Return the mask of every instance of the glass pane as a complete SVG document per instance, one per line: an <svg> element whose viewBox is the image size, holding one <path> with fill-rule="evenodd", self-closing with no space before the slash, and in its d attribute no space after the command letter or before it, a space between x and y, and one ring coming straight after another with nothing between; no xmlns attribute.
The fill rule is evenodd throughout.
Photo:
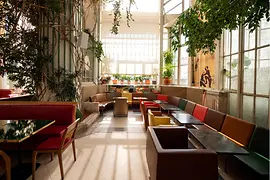
<svg viewBox="0 0 270 180"><path fill-rule="evenodd" d="M224 71L223 69L224 77L224 89L229 89L230 79L230 57L225 57L224 60Z"/></svg>
<svg viewBox="0 0 270 180"><path fill-rule="evenodd" d="M181 46L181 50L180 54L181 52L180 64L183 65L187 65L188 63L188 54L186 50L187 50L187 46L183 46L182 48Z"/></svg>
<svg viewBox="0 0 270 180"><path fill-rule="evenodd" d="M136 69L135 70L136 74L142 74L142 64L136 64Z"/></svg>
<svg viewBox="0 0 270 180"><path fill-rule="evenodd" d="M230 93L229 96L229 106L230 106L229 110L229 114L236 117L237 115L237 94L233 93Z"/></svg>
<svg viewBox="0 0 270 180"><path fill-rule="evenodd" d="M238 55L233 55L231 59L231 89L236 90L237 90L238 74Z"/></svg>
<svg viewBox="0 0 270 180"><path fill-rule="evenodd" d="M267 22L265 18L263 20L262 18L261 25L261 26L258 31L258 46L269 45L270 43L270 22Z"/></svg>
<svg viewBox="0 0 270 180"><path fill-rule="evenodd" d="M188 9L190 6L190 0L184 0L184 10Z"/></svg>
<svg viewBox="0 0 270 180"><path fill-rule="evenodd" d="M269 99L267 98L256 97L256 101L255 114L255 122L258 126L262 126L263 127L268 128L268 122L269 116L268 118L269 113L268 106Z"/></svg>
<svg viewBox="0 0 270 180"><path fill-rule="evenodd" d="M168 14L174 13L175 14L180 14L182 11L182 1L176 0L171 0L171 1L167 3L164 7L164 10L166 14L169 10L170 12Z"/></svg>
<svg viewBox="0 0 270 180"><path fill-rule="evenodd" d="M233 30L232 33L232 53L234 53L238 52L238 50L239 42L238 44L239 38L239 33L238 28L237 30Z"/></svg>
<svg viewBox="0 0 270 180"><path fill-rule="evenodd" d="M186 66L180 66L180 85L182 85L187 86L188 84L188 65L184 65Z"/></svg>
<svg viewBox="0 0 270 180"><path fill-rule="evenodd" d="M258 52L257 71L256 84L257 82L256 88L257 94L262 94L267 95L269 94L269 90L270 82L269 84L270 78L270 49L268 46L267 48L259 49Z"/></svg>
<svg viewBox="0 0 270 180"><path fill-rule="evenodd" d="M230 53L230 31L226 30L225 32L224 30L224 55L229 55Z"/></svg>
<svg viewBox="0 0 270 180"><path fill-rule="evenodd" d="M250 32L246 27L245 32L245 41L244 46L245 50L249 50L250 49L255 48L255 31L251 33Z"/></svg>
<svg viewBox="0 0 270 180"><path fill-rule="evenodd" d="M119 73L122 74L126 74L126 64L119 64Z"/></svg>
<svg viewBox="0 0 270 180"><path fill-rule="evenodd" d="M135 72L135 65L133 64L128 64L127 67L127 74L134 74Z"/></svg>
<svg viewBox="0 0 270 180"><path fill-rule="evenodd" d="M253 96L243 96L243 119L249 121L249 122L253 122Z"/></svg>
<svg viewBox="0 0 270 180"><path fill-rule="evenodd" d="M244 54L244 83L243 87L244 92L251 93L255 92L254 91L254 70L255 64L254 66L255 60L255 51L250 51L245 53Z"/></svg>
<svg viewBox="0 0 270 180"><path fill-rule="evenodd" d="M145 64L145 74L152 74L152 64Z"/></svg>

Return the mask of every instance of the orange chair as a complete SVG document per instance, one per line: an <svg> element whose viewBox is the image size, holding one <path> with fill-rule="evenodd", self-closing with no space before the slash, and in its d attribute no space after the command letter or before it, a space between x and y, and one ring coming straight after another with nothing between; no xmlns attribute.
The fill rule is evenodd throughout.
<svg viewBox="0 0 270 180"><path fill-rule="evenodd" d="M32 178L33 180L35 179L36 161L36 157L38 153L50 153L51 155L51 159L53 159L53 154L56 153L58 154L59 163L60 167L61 178L64 179L63 165L62 160L62 154L67 147L71 144L72 144L73 149L74 161L76 161L75 143L74 139L75 140L74 136L76 131L79 119L77 119L77 120L67 127L62 137L52 137L42 143L33 151L32 160Z"/></svg>
<svg viewBox="0 0 270 180"><path fill-rule="evenodd" d="M11 180L11 162L9 157L4 151L0 150L0 155L3 159L4 160L3 164L0 158L0 165L5 164L4 168L5 167L6 180Z"/></svg>
<svg viewBox="0 0 270 180"><path fill-rule="evenodd" d="M208 108L204 106L198 104L197 103L193 112L193 116L203 122L204 122L206 114L207 114Z"/></svg>

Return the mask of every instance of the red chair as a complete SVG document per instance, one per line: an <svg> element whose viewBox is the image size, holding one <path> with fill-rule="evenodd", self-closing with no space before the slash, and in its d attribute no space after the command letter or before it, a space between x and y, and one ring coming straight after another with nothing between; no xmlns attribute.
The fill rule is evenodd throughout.
<svg viewBox="0 0 270 180"><path fill-rule="evenodd" d="M168 101L168 95L166 95L158 94L157 96L157 100Z"/></svg>
<svg viewBox="0 0 270 180"><path fill-rule="evenodd" d="M193 116L203 122L204 122L206 114L208 110L208 108L204 106L198 104L197 103L193 112Z"/></svg>
<svg viewBox="0 0 270 180"><path fill-rule="evenodd" d="M59 163L60 167L61 178L64 179L63 165L62 160L62 154L67 147L71 144L72 144L74 159L75 162L76 160L75 143L74 139L75 140L74 136L76 131L79 119L77 119L77 120L67 127L62 137L52 137L42 143L33 151L32 160L32 180L36 179L35 178L36 162L36 157L38 153L49 153L51 154L51 158L53 161L53 154L56 153L58 154Z"/></svg>

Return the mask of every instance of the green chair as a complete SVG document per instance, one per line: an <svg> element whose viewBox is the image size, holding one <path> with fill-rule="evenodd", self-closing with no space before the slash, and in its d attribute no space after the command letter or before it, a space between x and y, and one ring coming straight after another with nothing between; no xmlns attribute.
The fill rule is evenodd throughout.
<svg viewBox="0 0 270 180"><path fill-rule="evenodd" d="M179 104L179 108L182 110L186 110L185 109L187 103L187 100L186 99L182 99L181 97Z"/></svg>

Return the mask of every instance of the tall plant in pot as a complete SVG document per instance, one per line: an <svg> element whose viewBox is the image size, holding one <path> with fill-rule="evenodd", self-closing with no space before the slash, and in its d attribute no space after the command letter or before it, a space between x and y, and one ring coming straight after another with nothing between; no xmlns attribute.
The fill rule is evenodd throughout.
<svg viewBox="0 0 270 180"><path fill-rule="evenodd" d="M173 64L173 59L174 57L172 51L169 50L164 53L164 59L163 76L164 80L163 84L166 85L172 84L172 78L175 66Z"/></svg>

